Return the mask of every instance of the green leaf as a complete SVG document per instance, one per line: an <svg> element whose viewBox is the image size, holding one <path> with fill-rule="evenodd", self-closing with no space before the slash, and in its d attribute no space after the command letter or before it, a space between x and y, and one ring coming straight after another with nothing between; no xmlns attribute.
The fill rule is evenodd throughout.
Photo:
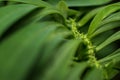
<svg viewBox="0 0 120 80"><path fill-rule="evenodd" d="M114 22L112 22L104 25L102 26L93 33L90 37L91 38L95 37L95 36L99 35L99 34L109 30L111 30L115 28L120 27L120 22L118 21Z"/></svg>
<svg viewBox="0 0 120 80"><path fill-rule="evenodd" d="M111 61L115 62L119 62L120 60L119 61L120 53L120 48L118 49L114 52L107 56L99 60L99 62L105 64L103 63L109 62L113 62Z"/></svg>
<svg viewBox="0 0 120 80"><path fill-rule="evenodd" d="M99 28L102 21L102 20L112 13L118 10L120 10L120 3L119 2L117 3L106 6L101 10L99 11L101 12L98 12L94 19L92 21L89 28L88 32L88 36L91 36L89 35L93 34L94 31L98 28Z"/></svg>
<svg viewBox="0 0 120 80"><path fill-rule="evenodd" d="M115 71L116 63L117 65L120 61L119 56L120 58L120 49L118 49L109 55L99 60L100 64L102 64L105 68L107 72L109 80L110 79L112 79L117 73L118 75L118 71L116 69ZM119 68L119 67L118 66L118 68Z"/></svg>
<svg viewBox="0 0 120 80"><path fill-rule="evenodd" d="M11 5L4 7L0 8L0 17L1 15L0 22L0 36L15 22L20 19L20 18L24 16L36 8L37 7L32 5L26 4L20 4L16 5Z"/></svg>
<svg viewBox="0 0 120 80"><path fill-rule="evenodd" d="M120 31L119 31L115 33L102 43L96 47L96 51L99 51L100 50L109 44L115 41L120 39Z"/></svg>
<svg viewBox="0 0 120 80"><path fill-rule="evenodd" d="M53 33L49 38L48 36L48 41L46 43L47 45L45 51L42 51L42 53L43 53L41 58L39 62L41 67L42 65L44 69L45 65L42 64L46 64L48 60L49 64L52 60L50 61L49 59L57 54L56 53L56 52L59 48L62 42L67 41L64 39L62 39L66 36L68 36L68 34L66 34L68 30L66 28L65 31L62 27L62 31L56 31L56 33ZM59 29L58 28L58 30L59 30Z"/></svg>
<svg viewBox="0 0 120 80"><path fill-rule="evenodd" d="M65 19L64 13L63 13L58 9L55 7L56 8L52 7L48 7L44 8L40 7L36 12L34 10L35 14L33 12L33 16L32 14L28 19L27 17L27 21L26 24L27 22L30 23L28 22L33 23L40 21L41 21L41 22L46 20L47 21L51 20L49 21L53 20L51 21L56 21L60 22L61 20L61 23L65 23L66 17ZM49 18L47 19L46 19L44 18ZM48 19L50 18L52 19Z"/></svg>
<svg viewBox="0 0 120 80"><path fill-rule="evenodd" d="M87 62L79 62L81 63L75 63L73 66L75 67L71 68L71 69L66 80L81 80L82 75L84 71L87 67L88 66Z"/></svg>
<svg viewBox="0 0 120 80"><path fill-rule="evenodd" d="M98 1L94 0L65 0L68 6L73 7L86 6L93 6L105 4L111 1L112 0L96 0ZM47 2L48 2L55 5L56 4L61 0L47 0Z"/></svg>
<svg viewBox="0 0 120 80"><path fill-rule="evenodd" d="M87 73L86 74L83 79L84 80L99 80L97 79L101 80L105 80L105 77L103 75L103 70L101 69L93 68Z"/></svg>
<svg viewBox="0 0 120 80"><path fill-rule="evenodd" d="M51 7L51 5L41 0L10 0L8 1L16 2L20 2L30 4L35 5L39 7Z"/></svg>
<svg viewBox="0 0 120 80"><path fill-rule="evenodd" d="M11 36L7 39L2 42L0 46L0 53L1 51L0 58L0 79L3 80L23 80L27 74L27 73L32 66L33 66L34 62L35 62L40 50L42 50L43 44L45 40L46 42L46 40L51 34L58 26L62 26L60 24L53 22L41 22L43 23L38 23L30 25L27 26L17 32Z"/></svg>
<svg viewBox="0 0 120 80"><path fill-rule="evenodd" d="M96 15L98 11L102 9L101 7L99 8L97 8L91 11L87 14L78 22L78 26L81 27L85 25L88 21Z"/></svg>
<svg viewBox="0 0 120 80"><path fill-rule="evenodd" d="M40 80L64 80L65 76L65 74L66 76L69 70L69 67L72 62L73 57L75 53L80 41L79 41L72 40L68 41L64 44L60 47L62 48L59 48L58 52L57 50L57 55L54 57L52 58L54 59L51 65L54 67L49 67L46 71L44 76L41 77L44 77Z"/></svg>
<svg viewBox="0 0 120 80"><path fill-rule="evenodd" d="M60 1L57 6L60 11L61 11L65 18L67 18L67 14L68 8L67 4L63 1Z"/></svg>
<svg viewBox="0 0 120 80"><path fill-rule="evenodd" d="M114 13L109 16L102 21L101 25L105 25L104 24L116 21L120 21L120 12L115 12L117 13Z"/></svg>
<svg viewBox="0 0 120 80"><path fill-rule="evenodd" d="M46 8L44 9L38 14L37 15L35 21L37 21L45 17L46 16L50 15L51 14L56 14L60 15L60 16L63 20L64 23L65 21L64 13L63 15L58 9L54 8Z"/></svg>
<svg viewBox="0 0 120 80"><path fill-rule="evenodd" d="M113 68L119 68L120 64L120 50L118 44L119 44L120 34L119 28L120 22L119 24L120 18L120 2L116 3L111 0L0 0L0 38L1 36L0 45L0 80L57 80L105 80L112 79L119 71ZM87 49L89 46L89 41L86 38L85 40L88 44L84 44L84 41L79 40L75 40L71 30L71 24L68 18L73 18L78 29L81 35L87 35L90 41L97 50L95 50L95 56L100 63L101 67L99 68L93 67L88 64L88 60L85 56L90 54L83 54L88 52L92 53L91 48ZM106 73L109 75L106 77Z"/></svg>
<svg viewBox="0 0 120 80"><path fill-rule="evenodd" d="M66 0L66 2L68 5L69 6L74 7L78 6L76 7L81 6L93 6L105 4L111 1L112 0L96 0L98 1L94 0Z"/></svg>

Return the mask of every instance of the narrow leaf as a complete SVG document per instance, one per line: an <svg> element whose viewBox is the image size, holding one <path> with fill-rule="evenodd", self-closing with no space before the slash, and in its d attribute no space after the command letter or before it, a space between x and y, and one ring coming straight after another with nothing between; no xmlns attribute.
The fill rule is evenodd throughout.
<svg viewBox="0 0 120 80"><path fill-rule="evenodd" d="M115 41L120 39L120 31L117 32L111 36L106 40L98 46L96 48L97 51L101 50L103 48L109 44Z"/></svg>
<svg viewBox="0 0 120 80"><path fill-rule="evenodd" d="M1 15L0 20L0 36L15 22L19 19L27 14L36 8L37 7L32 5L26 4L19 4L17 5L11 5L4 7L0 8L0 17Z"/></svg>
<svg viewBox="0 0 120 80"><path fill-rule="evenodd" d="M120 3L118 2L119 3L112 4L105 7L101 10L100 9L100 13L99 11L98 13L93 20L90 25L88 32L88 36L89 36L98 28L99 28L102 21L102 20L112 13L118 10L120 10Z"/></svg>
<svg viewBox="0 0 120 80"><path fill-rule="evenodd" d="M111 30L115 28L120 27L120 22L118 20L117 22L113 22L106 24L102 26L93 33L90 37L91 38L95 37L95 36L99 35L99 34L109 30Z"/></svg>
<svg viewBox="0 0 120 80"><path fill-rule="evenodd" d="M39 7L51 7L51 5L41 0L10 0L8 1L20 2L30 4L35 5Z"/></svg>
<svg viewBox="0 0 120 80"><path fill-rule="evenodd" d="M78 22L78 26L80 27L85 25L90 19L96 15L98 11L102 9L103 8L97 8L91 11L87 14Z"/></svg>
<svg viewBox="0 0 120 80"><path fill-rule="evenodd" d="M42 23L29 25L14 34L6 40L1 43L0 48L0 53L1 51L0 58L0 79L3 80L23 80L24 78L27 74L27 73L32 66L36 60L37 57L39 53L39 49L40 51L42 47L44 42L57 27L57 26L61 26L60 25L53 22L42 22Z"/></svg>
<svg viewBox="0 0 120 80"><path fill-rule="evenodd" d="M63 45L61 47L58 51L56 56L53 58L55 59L54 62L53 61L51 65L54 67L50 67L46 70L45 75L44 75L42 80L62 80L66 77L65 76L67 73L69 69L69 67L71 63L76 50L78 46L80 41L77 41L71 40L67 42Z"/></svg>
<svg viewBox="0 0 120 80"><path fill-rule="evenodd" d="M84 71L87 67L88 63L87 65L87 62L81 62L77 64L74 64L74 67L70 70L69 75L66 80L81 80L82 75Z"/></svg>

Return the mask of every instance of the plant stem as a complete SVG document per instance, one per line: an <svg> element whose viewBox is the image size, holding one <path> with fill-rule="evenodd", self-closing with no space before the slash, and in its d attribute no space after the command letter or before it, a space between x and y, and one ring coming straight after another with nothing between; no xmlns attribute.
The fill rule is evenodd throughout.
<svg viewBox="0 0 120 80"><path fill-rule="evenodd" d="M82 39L83 41L83 43L85 43L88 49L88 52L87 50L89 60L87 61L91 64L89 65L94 65L98 68L102 67L101 66L97 60L95 56L94 49L94 47L92 43L89 38L88 38L86 34L80 33L77 29L75 20L71 19L70 20L72 27L71 26L73 34L76 40L77 39Z"/></svg>

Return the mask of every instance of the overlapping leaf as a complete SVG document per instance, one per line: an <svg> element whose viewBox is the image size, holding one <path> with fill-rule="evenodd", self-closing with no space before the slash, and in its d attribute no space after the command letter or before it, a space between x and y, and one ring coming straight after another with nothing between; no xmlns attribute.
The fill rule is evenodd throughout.
<svg viewBox="0 0 120 80"><path fill-rule="evenodd" d="M11 25L22 17L24 16L36 8L38 7L32 5L26 4L21 4L19 5L14 5L8 6L1 8L0 9L0 17L1 15L0 24L0 37Z"/></svg>
<svg viewBox="0 0 120 80"><path fill-rule="evenodd" d="M98 1L94 0L88 0L90 1L86 0L65 0L68 6L74 7L83 6L93 6L105 4L111 1L112 0L96 0ZM46 0L50 3L53 4L57 4L60 0Z"/></svg>
<svg viewBox="0 0 120 80"><path fill-rule="evenodd" d="M91 23L88 31L88 35L89 37L92 33L93 34L94 31L98 28L99 28L99 26L104 18L105 18L112 13L118 10L120 10L120 3L116 3L105 7L104 9L100 10L100 11L95 17Z"/></svg>
<svg viewBox="0 0 120 80"><path fill-rule="evenodd" d="M39 51L39 49L41 49L43 45L42 45L43 43L47 38L50 34L51 33L58 27L56 26L60 26L61 25L49 22L44 22L46 23L40 23L29 25L23 29L17 32L12 36L3 42L1 43L0 48L1 53L0 56L0 64L3 66L0 66L0 72L1 76L0 78L3 80L20 80L24 78L27 73L27 72L30 68L36 59L38 55ZM11 72L12 70L12 74ZM48 27L45 27L46 26Z"/></svg>
<svg viewBox="0 0 120 80"><path fill-rule="evenodd" d="M4 35L6 37L0 43L0 80L57 80L95 80L100 79L98 80L112 79L119 71L113 68L116 68L120 61L119 56L120 56L119 51L120 53L119 47L116 42L117 40L119 44L120 36L119 26L120 16L120 2L111 4L111 0L96 0L98 1L92 0L63 0L65 1L57 0L5 0L7 1L0 0L0 36ZM80 34L89 36L87 38L85 37L86 42L89 39L91 43L95 46L93 50L96 55L91 55L96 57L96 61L100 62L100 68L95 67L90 65L88 59L82 60L76 59L82 55L76 57L76 54L81 54L81 51L87 57L92 54L87 54L85 53L91 50L86 49L84 50L82 49L90 44L84 44L84 46L80 46L85 40L75 40L72 33L71 28L72 23L67 19L71 17L76 19L77 28L79 26ZM104 6L101 5L109 3L110 5ZM17 30L11 30L15 28L13 27L18 27ZM90 7L94 5L94 8ZM9 33L6 32L9 31ZM89 25L90 22L90 27Z"/></svg>

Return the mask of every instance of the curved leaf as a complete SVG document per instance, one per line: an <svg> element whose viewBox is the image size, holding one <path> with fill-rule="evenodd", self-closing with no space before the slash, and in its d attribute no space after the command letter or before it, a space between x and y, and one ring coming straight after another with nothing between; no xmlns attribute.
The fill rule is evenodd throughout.
<svg viewBox="0 0 120 80"><path fill-rule="evenodd" d="M43 77L42 80L63 80L67 74L69 70L69 67L72 61L74 55L76 51L77 47L78 46L80 41L70 40L71 41L67 41L64 45L62 45L60 49L59 47L59 49L56 56L53 58L55 59L51 65L55 67L49 67L46 71L44 76L41 77ZM73 47L74 46L76 47Z"/></svg>
<svg viewBox="0 0 120 80"><path fill-rule="evenodd" d="M105 7L101 10L100 11L95 17L91 23L89 27L88 34L89 37L96 29L100 27L100 24L104 18L105 18L112 13L118 10L120 10L120 3L114 3L116 4L112 4Z"/></svg>
<svg viewBox="0 0 120 80"><path fill-rule="evenodd" d="M26 4L20 4L16 5L11 5L4 7L0 8L0 17L1 15L0 20L0 37L11 25L22 17L24 16L36 8L37 7L32 5Z"/></svg>
<svg viewBox="0 0 120 80"><path fill-rule="evenodd" d="M98 46L96 48L97 51L101 50L103 48L109 44L115 41L120 39L120 31L117 32L111 36L106 40Z"/></svg>
<svg viewBox="0 0 120 80"><path fill-rule="evenodd" d="M48 15L53 14L58 14L62 17L64 22L65 22L65 18L61 12L57 9L53 8L47 8L43 9L40 13L36 15L36 17L35 21L37 21L43 18Z"/></svg>
<svg viewBox="0 0 120 80"><path fill-rule="evenodd" d="M93 33L90 37L91 38L95 37L95 36L99 35L99 34L109 30L111 30L115 28L120 27L120 22L118 20L117 22L113 22L106 24L102 26Z"/></svg>
<svg viewBox="0 0 120 80"><path fill-rule="evenodd" d="M104 58L99 60L100 63L104 63L105 62L106 64L107 60L109 62L110 61L119 62L120 60L119 61L120 53L120 49L117 49L117 50L106 57L104 57Z"/></svg>
<svg viewBox="0 0 120 80"><path fill-rule="evenodd" d="M104 24L116 21L120 21L120 12L118 12L111 14L111 15L104 19L101 23L101 25L105 25Z"/></svg>
<svg viewBox="0 0 120 80"><path fill-rule="evenodd" d="M79 6L93 6L105 4L111 1L112 0L96 0L98 1L94 0L66 0L66 3L69 4L67 5L72 7Z"/></svg>
<svg viewBox="0 0 120 80"><path fill-rule="evenodd" d="M0 58L0 75L1 73L0 78L2 80L20 80L24 79L24 78L27 74L28 71L32 66L36 60L37 56L38 56L39 52L43 46L44 41L46 41L46 40L55 29L59 26L62 26L57 23L53 22L43 22L38 24L38 23L26 26L26 27L20 30L6 40L1 43L0 46L0 53L1 51Z"/></svg>
<svg viewBox="0 0 120 80"><path fill-rule="evenodd" d="M85 25L90 19L96 15L98 11L102 9L101 7L96 9L95 9L91 11L87 14L78 22L78 26L80 27Z"/></svg>
<svg viewBox="0 0 120 80"><path fill-rule="evenodd" d="M65 0L68 6L73 7L77 7L81 6L79 7L84 6L93 6L105 4L111 1L112 0L96 0L98 1L94 0ZM47 0L47 2L48 2L55 5L56 4L61 0Z"/></svg>
<svg viewBox="0 0 120 80"><path fill-rule="evenodd" d="M41 0L10 0L8 1L20 2L30 4L35 5L39 7L51 7L51 5Z"/></svg>
<svg viewBox="0 0 120 80"><path fill-rule="evenodd" d="M78 64L74 64L74 66L70 71L68 76L66 80L81 80L82 75L84 71L87 67L88 66L87 62L82 62Z"/></svg>
<svg viewBox="0 0 120 80"><path fill-rule="evenodd" d="M85 76L83 79L84 80L97 80L97 79L101 80L105 80L105 78L103 74L103 70L102 69L92 68Z"/></svg>

